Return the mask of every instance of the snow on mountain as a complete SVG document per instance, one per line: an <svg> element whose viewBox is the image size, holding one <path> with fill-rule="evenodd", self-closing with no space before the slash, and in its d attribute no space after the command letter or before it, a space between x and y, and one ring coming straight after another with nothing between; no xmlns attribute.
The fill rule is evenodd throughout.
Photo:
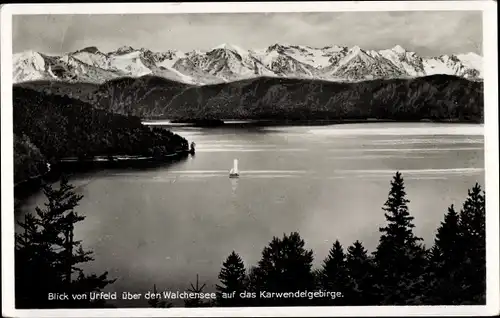
<svg viewBox="0 0 500 318"><path fill-rule="evenodd" d="M335 63L323 69L324 77L332 76L338 78L344 78L348 80L373 79L376 78L389 78L400 77L405 75L404 71L399 68L391 62L383 57L379 54L370 54L362 49L358 46L354 46L341 58Z"/></svg>
<svg viewBox="0 0 500 318"><path fill-rule="evenodd" d="M101 52L95 47L89 47L75 52L71 54L72 57L82 62L92 66L99 67L103 69L109 69L109 60L107 55Z"/></svg>
<svg viewBox="0 0 500 318"><path fill-rule="evenodd" d="M276 44L276 45L271 46L264 52L260 51L255 53L258 60L260 60L265 69L274 73L274 76L307 78L313 78L316 76L314 67L299 61L292 56L292 54L288 54L281 45Z"/></svg>
<svg viewBox="0 0 500 318"><path fill-rule="evenodd" d="M425 58L423 63L425 72L427 75L440 74L456 75L461 77L473 79L477 78L481 78L482 69L477 69L474 67L469 66L464 63L455 55L443 55L439 57ZM465 59L469 65L475 63ZM473 61L475 59L470 59Z"/></svg>
<svg viewBox="0 0 500 318"><path fill-rule="evenodd" d="M16 83L37 80L58 80L63 81L102 82L117 77L123 76L123 73L115 73L109 72L105 69L85 63L75 58L71 55L55 56L51 56L31 51L13 54L13 81Z"/></svg>
<svg viewBox="0 0 500 318"><path fill-rule="evenodd" d="M219 49L231 51L243 57L244 56L248 55L248 50L246 50L238 46L230 44L225 43L218 46L214 47L211 51Z"/></svg>
<svg viewBox="0 0 500 318"><path fill-rule="evenodd" d="M183 57L187 56L186 55L185 53L178 51L166 51L168 52L156 53L154 57L156 59L157 65L158 67L172 68L176 61Z"/></svg>
<svg viewBox="0 0 500 318"><path fill-rule="evenodd" d="M123 46L114 51L105 53L93 46L58 56L52 56L32 51L21 52L13 55L13 79L15 83L38 80L81 81L96 83L123 76L138 77L146 75L154 75L191 84L200 85L225 82L260 76L307 78L341 81L355 81L379 78L389 78L412 77L439 74L446 74L459 76L474 80L481 79L483 74L483 58L475 53L471 53L433 57L420 57L414 52L410 52L398 45L392 48L378 51L372 50L365 50L357 46L351 48L333 45L320 48L298 45L275 44L263 49L248 50L232 44L222 44L206 51L197 50L185 53L177 50L170 50L162 52L154 52L148 49Z"/></svg>
<svg viewBox="0 0 500 318"><path fill-rule="evenodd" d="M40 53L32 51L27 51L20 53L13 55L13 81L16 82L31 81L51 78L50 74L47 71L44 57Z"/></svg>
<svg viewBox="0 0 500 318"><path fill-rule="evenodd" d="M286 46L278 44L274 44L265 50L260 52L260 54L265 56L266 51L269 52L276 52L282 55L288 56L301 63L312 67L318 69L325 67L331 64L330 59L334 56L341 52L345 52L347 48L336 46L330 46L322 48L314 48L307 46L298 45L294 45Z"/></svg>
<svg viewBox="0 0 500 318"><path fill-rule="evenodd" d="M266 68L259 59L254 56L250 51L246 51L233 45L224 44L214 48L207 52L190 52L184 57L179 59L172 67L181 72L188 72L193 76L199 76L211 78L215 77L224 82L231 81L258 76L272 76L276 74Z"/></svg>
<svg viewBox="0 0 500 318"><path fill-rule="evenodd" d="M415 52L407 52L405 49L398 45L397 45L391 49L383 50L376 52L386 59L388 60L400 69L404 70L404 72L410 76L421 76L426 75L423 65L422 57L417 56Z"/></svg>
<svg viewBox="0 0 500 318"><path fill-rule="evenodd" d="M478 77L482 78L483 76L483 58L479 55L475 53L471 52L470 53L464 54L459 54L455 56L460 60L460 62L468 68L477 70L479 73Z"/></svg>
<svg viewBox="0 0 500 318"><path fill-rule="evenodd" d="M141 76L148 75L152 73L151 69L145 66L143 59L141 55L142 52L138 51L132 51L126 53L113 56L110 59L110 66L115 69L122 71L128 75L137 76Z"/></svg>

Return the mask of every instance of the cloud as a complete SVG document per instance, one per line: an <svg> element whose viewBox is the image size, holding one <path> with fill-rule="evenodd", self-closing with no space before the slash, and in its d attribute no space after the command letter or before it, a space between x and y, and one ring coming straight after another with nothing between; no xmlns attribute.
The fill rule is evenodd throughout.
<svg viewBox="0 0 500 318"><path fill-rule="evenodd" d="M185 51L196 49L208 49L223 43L230 43L249 48L263 48L275 43L286 43L319 47L333 44L350 46L357 45L366 49L384 49L398 44L423 55L439 55L473 51L481 54L482 40L482 12L452 11L445 12L419 11L411 12L329 12L307 13L267 13L200 14L98 15L34 15L13 17L13 46L14 52L30 49L50 53L58 53L72 51L88 46L96 46L105 51L111 51L122 45L130 45L134 47L144 47L158 51L170 49L179 49Z"/></svg>

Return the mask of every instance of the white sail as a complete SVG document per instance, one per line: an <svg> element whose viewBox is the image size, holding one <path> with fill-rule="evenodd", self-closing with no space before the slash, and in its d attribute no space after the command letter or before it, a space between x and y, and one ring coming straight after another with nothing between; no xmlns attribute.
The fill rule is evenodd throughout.
<svg viewBox="0 0 500 318"><path fill-rule="evenodd" d="M233 170L234 173L238 173L238 160L236 159L234 159Z"/></svg>

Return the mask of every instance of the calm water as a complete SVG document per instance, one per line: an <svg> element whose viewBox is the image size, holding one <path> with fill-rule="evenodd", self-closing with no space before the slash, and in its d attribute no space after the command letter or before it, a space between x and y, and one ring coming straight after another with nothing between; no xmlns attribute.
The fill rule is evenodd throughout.
<svg viewBox="0 0 500 318"><path fill-rule="evenodd" d="M84 197L77 211L88 216L77 230L77 236L84 240L84 247L94 250L96 260L85 269L92 271L109 271L111 276L118 279L108 290L144 292L156 285L158 289L185 290L199 273L201 282L207 283L207 291L212 289L223 261L233 249L240 254L248 267L256 263L264 246L275 236L298 230L315 255L318 266L337 238L346 247L359 239L370 252L375 248L379 237L378 229L385 221L381 207L386 200L392 175L399 169L405 180L411 212L415 217L416 233L430 244L449 204L461 205L467 194L467 190L477 182L484 186L483 126L476 125L402 124L354 124L349 125L304 127L280 127L253 129L210 129L174 127L173 131L198 144L196 156L168 167L145 170L109 170L77 177L70 180ZM235 158L239 159L240 179L228 179L228 172ZM29 210L43 203L43 196L31 197L25 208ZM127 306L143 306L144 302L127 304Z"/></svg>

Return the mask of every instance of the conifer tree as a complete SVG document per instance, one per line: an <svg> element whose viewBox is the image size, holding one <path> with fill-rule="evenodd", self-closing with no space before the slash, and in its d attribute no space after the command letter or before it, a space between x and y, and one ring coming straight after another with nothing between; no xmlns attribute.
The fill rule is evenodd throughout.
<svg viewBox="0 0 500 318"><path fill-rule="evenodd" d="M314 286L321 288L322 272L322 268L314 268L313 270L312 268L312 273L314 284Z"/></svg>
<svg viewBox="0 0 500 318"><path fill-rule="evenodd" d="M148 303L150 307L157 308L167 308L172 307L172 305L171 303L167 303L165 300L161 300L155 297L148 300ZM153 290L153 294L156 295L157 293L156 283L155 285L154 283Z"/></svg>
<svg viewBox="0 0 500 318"><path fill-rule="evenodd" d="M257 294L259 289L259 283L258 281L259 277L258 273L259 269L258 266L251 266L248 271L247 278L246 290L245 299L245 306L258 306L260 301L256 298L252 298L250 294L253 293Z"/></svg>
<svg viewBox="0 0 500 318"><path fill-rule="evenodd" d="M184 302L186 307L209 307L213 304L209 301L208 301L198 298L194 298L190 299L186 299ZM200 286L199 280L199 276L197 273L196 278L196 283L195 285L191 283L190 284L190 288L187 289L188 292L197 294L204 293L204 289L206 286L205 282L201 285Z"/></svg>
<svg viewBox="0 0 500 318"><path fill-rule="evenodd" d="M263 248L262 257L254 271L252 284L257 295L256 304L261 305L302 305L310 303L310 300L303 298L277 298L267 299L259 298L259 291L278 292L285 292L310 291L314 289L314 278L311 270L313 259L313 252L304 248L305 242L297 232L293 232L289 235L284 234L282 238L274 237L267 247Z"/></svg>
<svg viewBox="0 0 500 318"><path fill-rule="evenodd" d="M74 239L74 227L76 223L83 221L84 217L73 211L83 197L74 193L73 186L69 184L67 179L63 176L60 182L60 187L56 190L49 185L44 185L43 191L48 200L44 209L36 208L34 214L27 213L23 222L18 223L22 230L16 237L16 293L19 297L19 307L28 308L61 308L103 306L103 302L93 303L87 301L70 299L61 301L48 300L48 293L68 293L68 294L98 291L114 281L107 278L107 272L99 276L94 275L86 276L78 266L79 265L93 260L91 251L84 251L80 241Z"/></svg>
<svg viewBox="0 0 500 318"><path fill-rule="evenodd" d="M407 205L409 201L406 197L404 182L401 173L397 172L392 181L388 199L383 208L387 222L386 227L380 227L381 237L375 253L376 271L377 282L376 287L378 289L377 293L381 298L379 302L383 305L419 304L424 293L423 288L423 277L426 253L425 248L418 242L423 240L413 234L413 218L410 214Z"/></svg>
<svg viewBox="0 0 500 318"><path fill-rule="evenodd" d="M429 259L427 280L429 285L426 294L426 303L440 305L451 305L460 303L461 283L460 275L457 270L461 265L464 258L464 254L461 245L461 238L459 224L459 215L455 210L454 205L450 205L443 221L437 231L433 247L430 252Z"/></svg>
<svg viewBox="0 0 500 318"><path fill-rule="evenodd" d="M350 305L376 305L373 287L374 283L374 273L373 262L361 242L356 241L352 246L348 247L346 258L346 267L350 283L350 288L345 297Z"/></svg>
<svg viewBox="0 0 500 318"><path fill-rule="evenodd" d="M346 257L342 246L338 240L336 240L323 263L320 275L320 287L323 291L340 292L343 294L342 298L333 299L329 298L322 299L318 299L318 304L339 305L343 305L346 301L346 293L349 293L350 285L347 272L346 263Z"/></svg>
<svg viewBox="0 0 500 318"><path fill-rule="evenodd" d="M240 256L234 251L227 257L227 258L223 265L218 277L222 285L216 285L217 293L217 304L220 306L232 306L236 307L240 306L244 306L245 299L240 298L240 293L245 292L247 287L247 278L245 266Z"/></svg>
<svg viewBox="0 0 500 318"><path fill-rule="evenodd" d="M464 203L460 213L460 219L459 226L462 239L460 248L464 250L465 256L461 267L462 275L464 279L463 286L463 304L485 304L486 290L486 251L485 247L486 243L485 230L485 194L477 182L474 187L468 191L468 197Z"/></svg>

